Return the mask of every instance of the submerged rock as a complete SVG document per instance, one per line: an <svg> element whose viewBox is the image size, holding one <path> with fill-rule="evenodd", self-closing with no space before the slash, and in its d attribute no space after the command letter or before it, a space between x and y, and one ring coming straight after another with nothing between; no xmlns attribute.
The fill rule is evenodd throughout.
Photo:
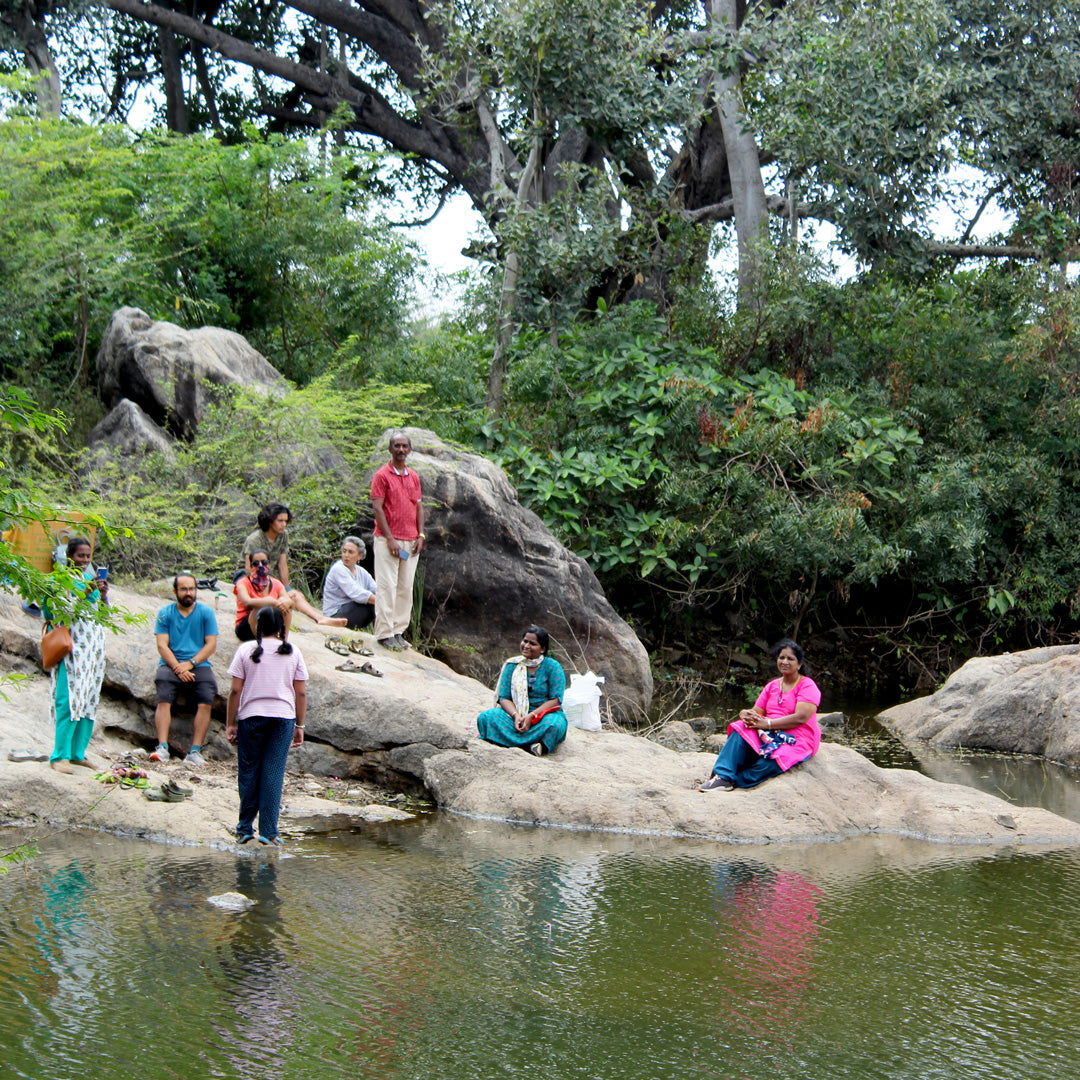
<svg viewBox="0 0 1080 1080"><path fill-rule="evenodd" d="M207 897L207 902L224 910L241 911L249 909L255 905L255 901L238 892L230 891L225 893Z"/></svg>

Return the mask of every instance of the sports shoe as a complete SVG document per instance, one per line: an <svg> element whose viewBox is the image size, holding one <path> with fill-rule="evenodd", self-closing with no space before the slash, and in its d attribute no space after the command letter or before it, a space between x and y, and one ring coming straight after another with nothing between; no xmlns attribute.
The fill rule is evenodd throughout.
<svg viewBox="0 0 1080 1080"><path fill-rule="evenodd" d="M154 751L149 756L148 760L164 764L169 762L170 756L167 745L162 744L156 747Z"/></svg>
<svg viewBox="0 0 1080 1080"><path fill-rule="evenodd" d="M207 762L200 751L194 750L188 753L184 759L184 764L188 765L194 768L205 766Z"/></svg>
<svg viewBox="0 0 1080 1080"><path fill-rule="evenodd" d="M379 639L378 643L385 648L392 651L402 651L402 647L398 642L397 638L393 636Z"/></svg>
<svg viewBox="0 0 1080 1080"><path fill-rule="evenodd" d="M699 792L707 792L713 790L730 791L734 790L735 786L731 780L725 777L715 774L698 787Z"/></svg>

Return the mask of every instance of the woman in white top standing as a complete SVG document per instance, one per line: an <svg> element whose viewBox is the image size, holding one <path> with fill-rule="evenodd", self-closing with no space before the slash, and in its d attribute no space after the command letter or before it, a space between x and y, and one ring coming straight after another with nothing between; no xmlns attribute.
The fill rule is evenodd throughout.
<svg viewBox="0 0 1080 1080"><path fill-rule="evenodd" d="M255 640L240 644L227 671L233 677L227 707L226 738L237 746L240 811L236 834L241 845L253 839L256 814L259 820L258 840L265 845L281 846L278 821L288 749L302 744L305 724L307 671L300 651L289 642L283 614L276 606L258 609ZM264 649L264 641L277 641L277 649Z"/></svg>
<svg viewBox="0 0 1080 1080"><path fill-rule="evenodd" d="M366 546L360 538L349 535L342 541L341 558L331 566L324 581L322 610L325 617L345 618L349 629L358 629L373 623L376 584L373 578L359 563L366 555Z"/></svg>

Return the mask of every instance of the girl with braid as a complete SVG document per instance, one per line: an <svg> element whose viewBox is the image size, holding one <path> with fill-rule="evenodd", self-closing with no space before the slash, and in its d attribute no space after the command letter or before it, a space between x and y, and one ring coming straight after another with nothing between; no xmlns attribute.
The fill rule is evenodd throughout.
<svg viewBox="0 0 1080 1080"><path fill-rule="evenodd" d="M226 737L237 746L237 776L241 808L235 836L242 845L255 838L255 816L259 816L258 840L263 845L283 846L277 826L288 750L303 743L306 713L306 683L308 674L300 651L289 642L284 615L278 607L261 607L256 614L255 640L239 645L227 672L233 677L227 708Z"/></svg>

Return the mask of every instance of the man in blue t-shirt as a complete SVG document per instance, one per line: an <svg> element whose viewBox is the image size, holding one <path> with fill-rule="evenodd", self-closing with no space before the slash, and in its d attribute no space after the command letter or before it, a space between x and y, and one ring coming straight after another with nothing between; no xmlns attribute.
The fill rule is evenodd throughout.
<svg viewBox="0 0 1080 1080"><path fill-rule="evenodd" d="M177 601L158 611L155 629L157 648L161 658L155 677L157 696L155 719L157 745L149 760L169 762L168 740L172 707L181 689L188 688L194 693L196 704L192 745L183 762L197 768L207 763L200 750L209 727L213 700L218 687L208 658L216 651L218 628L214 610L197 601L197 584L193 575L182 573L174 577L173 590Z"/></svg>

